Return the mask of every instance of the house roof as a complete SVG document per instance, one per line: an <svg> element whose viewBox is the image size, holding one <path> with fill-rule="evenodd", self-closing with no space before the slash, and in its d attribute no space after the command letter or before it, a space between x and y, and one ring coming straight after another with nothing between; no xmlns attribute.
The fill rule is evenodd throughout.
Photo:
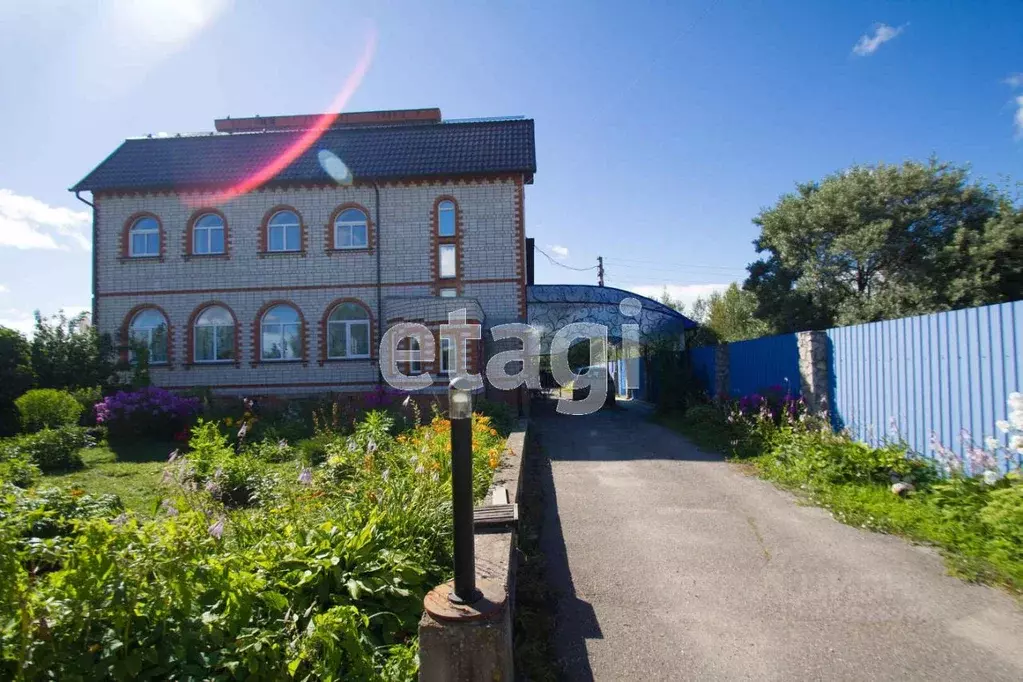
<svg viewBox="0 0 1023 682"><path fill-rule="evenodd" d="M309 182L332 182L317 156L326 149L342 160L356 180L387 180L422 177L522 173L530 183L536 168L533 120L527 119L508 119L425 124L385 125L329 129L291 163L266 183L270 185ZM269 131L261 132L126 139L112 154L70 190L75 191L136 190L149 189L222 189L238 184L272 162L302 135L304 131Z"/></svg>

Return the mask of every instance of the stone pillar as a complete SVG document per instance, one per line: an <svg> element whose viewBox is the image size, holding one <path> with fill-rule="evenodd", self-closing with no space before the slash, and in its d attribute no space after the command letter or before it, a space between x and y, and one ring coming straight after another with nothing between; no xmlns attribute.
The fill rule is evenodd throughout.
<svg viewBox="0 0 1023 682"><path fill-rule="evenodd" d="M715 363L715 376L714 397L717 399L726 399L730 397L730 384L728 344L720 344L716 346Z"/></svg>
<svg viewBox="0 0 1023 682"><path fill-rule="evenodd" d="M828 341L826 333L822 331L797 332L797 344L799 355L800 377L801 392L812 414L824 417L829 417L828 397L831 377L831 371L828 354Z"/></svg>

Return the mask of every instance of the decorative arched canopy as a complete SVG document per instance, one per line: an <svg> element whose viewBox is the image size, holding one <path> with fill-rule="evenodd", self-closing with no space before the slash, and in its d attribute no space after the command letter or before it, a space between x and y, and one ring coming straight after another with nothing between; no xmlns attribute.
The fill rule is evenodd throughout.
<svg viewBox="0 0 1023 682"><path fill-rule="evenodd" d="M659 338L681 338L684 331L697 326L695 322L662 303L635 293L612 287L571 284L544 284L527 286L527 316L529 324L542 330L541 347L547 349L555 331L569 324L579 322L604 324L607 328L609 341L621 341L621 324L640 324L640 340Z"/></svg>

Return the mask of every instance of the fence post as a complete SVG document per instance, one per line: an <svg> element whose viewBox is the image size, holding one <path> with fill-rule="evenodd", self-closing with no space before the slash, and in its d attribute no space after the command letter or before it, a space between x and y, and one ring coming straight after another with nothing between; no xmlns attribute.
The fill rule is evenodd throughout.
<svg viewBox="0 0 1023 682"><path fill-rule="evenodd" d="M797 332L797 345L799 353L800 381L802 394L812 414L826 417L830 416L828 397L831 370L827 350L828 341L826 332L820 331Z"/></svg>
<svg viewBox="0 0 1023 682"><path fill-rule="evenodd" d="M729 349L728 344L718 344L715 349L715 378L714 397L718 399L727 399L730 395Z"/></svg>

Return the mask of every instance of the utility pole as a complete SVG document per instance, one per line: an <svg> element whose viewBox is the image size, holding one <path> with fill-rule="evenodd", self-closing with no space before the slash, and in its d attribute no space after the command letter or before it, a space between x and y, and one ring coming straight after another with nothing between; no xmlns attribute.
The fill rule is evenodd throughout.
<svg viewBox="0 0 1023 682"><path fill-rule="evenodd" d="M604 271L603 260L602 256L598 256L598 286L603 287L604 285Z"/></svg>

